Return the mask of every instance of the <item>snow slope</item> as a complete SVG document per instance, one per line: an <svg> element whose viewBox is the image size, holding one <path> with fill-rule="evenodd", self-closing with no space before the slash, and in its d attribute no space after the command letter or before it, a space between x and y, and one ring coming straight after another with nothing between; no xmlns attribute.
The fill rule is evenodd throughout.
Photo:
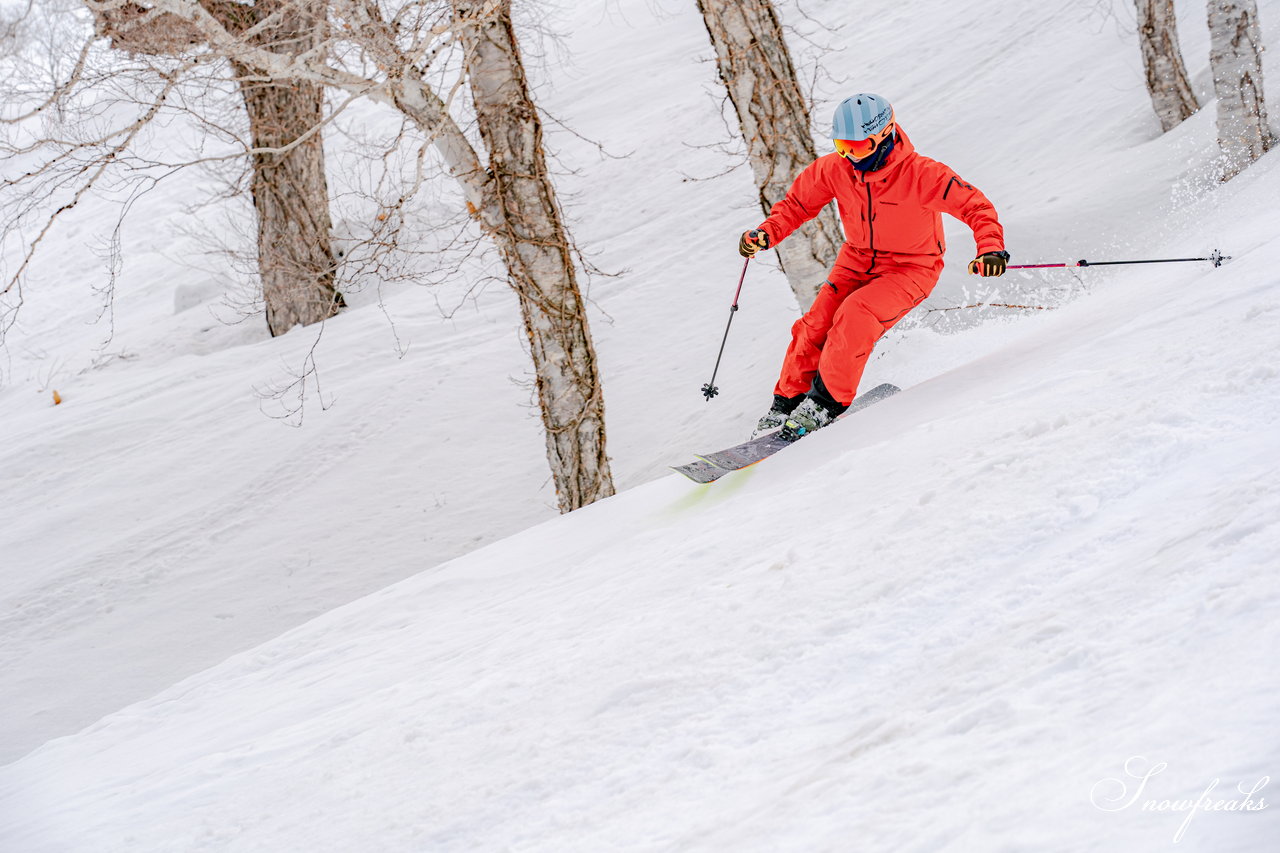
<svg viewBox="0 0 1280 853"><path fill-rule="evenodd" d="M346 606L32 754L0 771L7 849L31 850L475 850L479 849L1156 850L1169 847L1182 816L1094 808L1089 792L1135 755L1169 764L1148 795L1195 798L1214 779L1255 783L1280 763L1274 731L1280 634L1280 371L1273 365L1280 308L1280 243L1260 221L1280 182L1272 167L1235 199L1243 257L1228 268L1137 272L1098 296L1029 322L991 355L944 373L799 444L771 461L706 488L670 476L487 547ZM1184 833L1182 850L1260 851L1280 833L1280 810L1198 814Z"/></svg>
<svg viewBox="0 0 1280 853"><path fill-rule="evenodd" d="M622 275L593 288L616 469L630 492L423 572L432 565L553 515L527 391L511 301L495 291L447 324L412 290L387 301L412 348L397 360L383 314L370 305L327 325L320 355L337 404L290 431L260 416L252 391L310 348L305 332L273 341L191 311L165 318L177 290L164 232L180 189L143 225L114 340L123 355L91 369L93 336L55 317L95 276L89 253L69 235L61 261L84 275L56 283L12 351L3 406L4 563L0 656L7 758L103 718L0 769L0 849L353 849L374 838L378 849L1164 849L1182 816L1095 809L1089 791L1135 755L1168 762L1151 795L1194 798L1216 777L1227 787L1274 772L1277 514L1277 259L1274 155L1223 190L1204 191L1196 171L1213 150L1211 109L1157 139L1130 36L1092 4L952 3L920 15L877 1L835 35L823 65L893 97L915 140L997 198L1018 260L1222 248L1238 259L1221 270L1175 267L1089 272L1092 292L1057 311L943 336L926 313L885 340L865 381L895 380L908 392L708 490L660 474L662 466L734 439L766 400L794 308L776 271L753 269L714 407L700 400L737 266L733 233L756 216L745 170L704 182L726 159L681 143L721 139L705 37L690 4L622 4L561 10L570 66L543 68L548 108L628 158L602 160L573 136L556 137L565 163L591 165L564 179L579 239ZM1181 844L1188 850L1257 850L1280 832L1272 811L1197 815ZM467 440L443 441L441 419L481 398L494 416ZM952 266L930 305L960 305L968 237L952 234ZM997 135L965 131L975 110L998 101L1012 117ZM1099 119L1083 128L1069 110L1043 107L1084 91L1098 100ZM1007 49L987 56L956 35L978 18ZM64 406L47 407L49 365L64 361ZM1000 293L1038 298L1056 279L1025 277ZM1202 81L1203 38L1184 24L1187 59ZM847 16L845 4L814 3L808 11L828 25ZM636 223L649 224L658 247L635 252ZM624 98L641 79L662 98ZM1262 4L1267 36L1280 7Z"/></svg>

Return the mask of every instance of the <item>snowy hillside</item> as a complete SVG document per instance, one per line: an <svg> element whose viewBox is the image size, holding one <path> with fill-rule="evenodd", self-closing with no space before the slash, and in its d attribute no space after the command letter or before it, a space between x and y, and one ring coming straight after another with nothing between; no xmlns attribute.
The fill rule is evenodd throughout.
<svg viewBox="0 0 1280 853"><path fill-rule="evenodd" d="M735 232L759 220L746 169L707 181L730 161L704 145L724 139L707 38L692 3L583 4L554 13L566 43L539 71L547 110L626 158L602 160L588 141L557 135L578 239L604 268L627 272L592 289L615 466L624 494L555 518L511 299L494 287L446 322L422 290L392 293L385 303L410 351L399 359L386 315L369 303L327 324L319 352L331 405L293 431L261 415L253 391L302 359L315 339L302 329L281 338L212 321L205 286L182 279L182 185L140 206L109 354L80 300L102 275L83 231L71 231L40 270L1 387L0 690L0 850L1128 850L1263 851L1280 838L1273 786L1254 793L1267 808L1187 814L1141 809L1142 799L1233 798L1280 770L1274 727L1280 646L1280 168L1274 152L1225 188L1205 185L1202 167L1214 150L1211 107L1161 138L1143 88L1127 5L954 2L919 11L877 0L850 19L846 3L812 2L802 28L834 50L804 55L844 81L820 83L818 116L848 88L885 92L918 145L984 189L999 206L1016 262L1224 250L1233 262L1028 275L1004 281L998 295L1061 307L1012 318L927 311L966 303L968 235L952 230L950 266L934 298L883 342L863 384L894 381L906 391L709 488L664 473L664 466L739 438L765 404L796 308L777 270L753 268L713 404L700 400L736 275ZM1189 69L1203 87L1207 53L1198 4L1180 3ZM484 428L450 432L450 412L483 402ZM1280 40L1280 2L1261 3L1265 40ZM1163 761L1139 798L1125 765L1139 774ZM1008 117L995 129L972 118L994 104ZM976 50L974 20L1002 50ZM657 242L637 252L637 227Z"/></svg>

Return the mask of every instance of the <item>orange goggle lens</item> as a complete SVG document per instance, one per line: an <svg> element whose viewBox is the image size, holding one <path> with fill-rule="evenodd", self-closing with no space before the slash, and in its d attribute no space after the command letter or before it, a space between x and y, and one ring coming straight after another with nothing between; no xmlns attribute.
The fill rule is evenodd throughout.
<svg viewBox="0 0 1280 853"><path fill-rule="evenodd" d="M836 151L843 156L861 159L869 155L876 149L876 139L856 140L858 141L837 139L834 143Z"/></svg>
<svg viewBox="0 0 1280 853"><path fill-rule="evenodd" d="M835 139L834 144L836 151L843 156L858 160L868 157L877 149L882 141L892 135L895 126L891 123L879 133L867 139L861 140L851 140Z"/></svg>

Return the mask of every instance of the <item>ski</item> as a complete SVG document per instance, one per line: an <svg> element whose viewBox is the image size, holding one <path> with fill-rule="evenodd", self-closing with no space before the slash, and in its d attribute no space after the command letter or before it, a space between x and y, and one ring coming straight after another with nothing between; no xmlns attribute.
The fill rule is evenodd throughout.
<svg viewBox="0 0 1280 853"><path fill-rule="evenodd" d="M673 470L677 471L696 483L705 484L712 482L730 471L699 459L693 462L678 466L670 466Z"/></svg>
<svg viewBox="0 0 1280 853"><path fill-rule="evenodd" d="M695 482L706 484L732 471L747 467L765 459L792 443L780 438L780 430L714 453L696 454L697 462L671 467ZM878 386L856 398L841 418L854 413L897 393L902 389L887 383Z"/></svg>
<svg viewBox="0 0 1280 853"><path fill-rule="evenodd" d="M779 430L727 449L705 454L695 454L696 458L726 472L745 468L770 456L792 443L781 437Z"/></svg>

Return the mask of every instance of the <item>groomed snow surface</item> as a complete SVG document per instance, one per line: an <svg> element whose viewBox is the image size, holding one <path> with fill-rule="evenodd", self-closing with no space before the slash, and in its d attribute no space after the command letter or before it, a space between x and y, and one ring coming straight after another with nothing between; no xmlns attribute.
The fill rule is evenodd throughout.
<svg viewBox="0 0 1280 853"><path fill-rule="evenodd" d="M83 301L104 274L90 247L93 207L33 274L22 324L11 333L0 396L0 697L0 851L786 850L791 851L1271 851L1278 847L1280 587L1280 164L1274 152L1223 188L1203 180L1213 149L1213 106L1161 137L1143 90L1129 4L954 2L921 9L875 0L809 3L799 26L833 48L799 53L841 79L819 83L819 117L848 89L884 92L924 152L951 164L997 201L1017 261L1226 252L1233 261L1006 277L991 300L1052 303L1057 309L1000 316L934 310L973 302L960 271L973 246L963 227L951 231L950 267L933 299L880 345L864 386L892 380L905 390L757 466L701 488L664 469L741 437L766 401L796 308L778 271L753 268L713 404L700 399L736 275L735 233L758 219L746 169L706 181L731 162L706 144L724 138L707 38L692 2L572 4L547 19L565 38L536 71L549 112L627 158L601 159L577 136L556 134L576 235L603 268L627 271L592 288L619 496L556 517L511 299L494 286L446 322L429 294L410 288L365 301L327 325L317 353L333 403L291 430L260 414L254 390L303 358L315 339L306 329L270 341L256 324L219 325L181 265L184 184L139 203L107 358ZM1203 91L1208 56L1198 3L1178 3L1189 68ZM1262 2L1264 41L1280 40L1280 2ZM637 253L637 228L648 228L657 246ZM388 313L409 354L397 358ZM453 412L482 420L453 431Z"/></svg>

